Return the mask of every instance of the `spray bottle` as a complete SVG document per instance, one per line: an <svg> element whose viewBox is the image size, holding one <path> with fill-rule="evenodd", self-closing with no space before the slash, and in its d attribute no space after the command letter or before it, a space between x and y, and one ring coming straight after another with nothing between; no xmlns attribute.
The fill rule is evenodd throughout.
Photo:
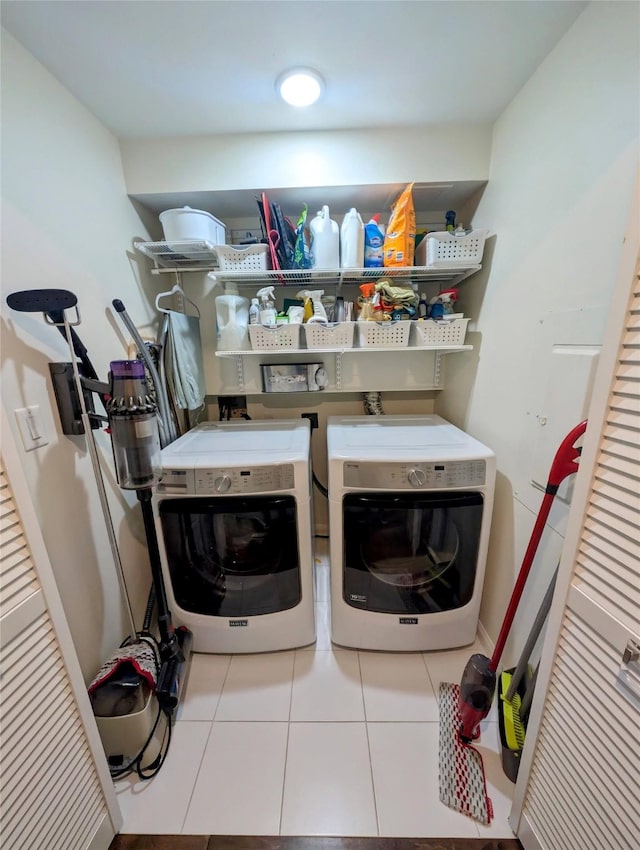
<svg viewBox="0 0 640 850"><path fill-rule="evenodd" d="M277 322L277 313L275 307L275 303L274 286L269 286L263 288L258 291L257 295L260 300L260 310L259 312L260 324L274 326Z"/></svg>
<svg viewBox="0 0 640 850"><path fill-rule="evenodd" d="M251 301L251 305L249 309L249 324L260 324L260 311L258 298L254 297Z"/></svg>
<svg viewBox="0 0 640 850"><path fill-rule="evenodd" d="M359 306L360 307L357 319L359 321L365 321L374 320L374 302L373 298L375 290L375 283L366 283L360 285L361 296L358 298Z"/></svg>

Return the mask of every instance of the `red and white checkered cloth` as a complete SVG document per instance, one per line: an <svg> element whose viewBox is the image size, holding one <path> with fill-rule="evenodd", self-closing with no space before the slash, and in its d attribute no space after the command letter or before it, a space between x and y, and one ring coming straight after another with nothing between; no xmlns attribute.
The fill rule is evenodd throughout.
<svg viewBox="0 0 640 850"><path fill-rule="evenodd" d="M439 795L441 803L484 824L489 824L493 817L493 807L487 792L482 756L471 744L466 744L461 741L458 733L461 723L459 711L459 684L440 683L439 692Z"/></svg>

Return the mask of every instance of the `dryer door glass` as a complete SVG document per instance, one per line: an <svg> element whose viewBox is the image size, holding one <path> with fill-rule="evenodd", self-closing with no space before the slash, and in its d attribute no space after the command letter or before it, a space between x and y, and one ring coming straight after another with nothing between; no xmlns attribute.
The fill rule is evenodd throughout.
<svg viewBox="0 0 640 850"><path fill-rule="evenodd" d="M201 614L229 617L258 615L282 611L296 606L301 601L301 587L295 499L291 496L165 499L158 505L162 535L174 598L183 610Z"/></svg>
<svg viewBox="0 0 640 850"><path fill-rule="evenodd" d="M429 494L357 494L346 495L343 502L344 556L343 595L346 603L356 608L385 613L434 613L462 607L471 600L476 573L483 512L483 496L478 493L440 493Z"/></svg>

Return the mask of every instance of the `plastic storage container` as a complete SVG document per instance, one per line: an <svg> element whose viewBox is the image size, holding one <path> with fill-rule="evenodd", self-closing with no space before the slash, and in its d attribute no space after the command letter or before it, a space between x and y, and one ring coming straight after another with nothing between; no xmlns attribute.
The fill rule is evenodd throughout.
<svg viewBox="0 0 640 850"><path fill-rule="evenodd" d="M226 237L226 229L225 225L208 212L194 209L187 206L182 208L172 209L162 212L159 217L163 228L164 236L166 241L200 240L209 242L212 246L224 245Z"/></svg>
<svg viewBox="0 0 640 850"><path fill-rule="evenodd" d="M487 230L474 230L463 236L457 236L448 232L438 232L428 233L424 240L426 253L424 265L428 267L437 265L445 267L455 265L463 266L481 264Z"/></svg>
<svg viewBox="0 0 640 850"><path fill-rule="evenodd" d="M438 345L460 345L464 343L467 325L470 320L466 318L438 321L429 319L422 321L416 321L412 323L415 346Z"/></svg>
<svg viewBox="0 0 640 850"><path fill-rule="evenodd" d="M315 218L310 223L312 268L338 269L340 265L340 235L337 223L330 218L329 206L325 205Z"/></svg>
<svg viewBox="0 0 640 850"><path fill-rule="evenodd" d="M360 215L355 208L351 208L344 217L340 231L340 256L341 268L346 269L359 269L364 267L364 256L365 236L364 225Z"/></svg>
<svg viewBox="0 0 640 850"><path fill-rule="evenodd" d="M221 271L264 271L268 269L268 246L264 244L255 244L246 246L216 245L216 251Z"/></svg>
<svg viewBox="0 0 640 850"><path fill-rule="evenodd" d="M249 321L249 302L247 298L240 296L233 285L227 284L224 294L215 298L217 333L217 348L221 351L229 351L244 350L248 348L248 341L247 332Z"/></svg>
<svg viewBox="0 0 640 850"><path fill-rule="evenodd" d="M411 328L413 321L386 321L380 322L366 321L356 322L359 347L396 348L407 347Z"/></svg>
<svg viewBox="0 0 640 850"><path fill-rule="evenodd" d="M353 348L354 329L355 323L351 322L340 322L325 324L319 323L303 324L303 330L307 348L314 350L329 348Z"/></svg>
<svg viewBox="0 0 640 850"><path fill-rule="evenodd" d="M261 325L249 325L248 330L252 349L268 351L277 350L294 350L299 348L300 330L301 326L298 322L293 324L285 324L274 327L269 327Z"/></svg>

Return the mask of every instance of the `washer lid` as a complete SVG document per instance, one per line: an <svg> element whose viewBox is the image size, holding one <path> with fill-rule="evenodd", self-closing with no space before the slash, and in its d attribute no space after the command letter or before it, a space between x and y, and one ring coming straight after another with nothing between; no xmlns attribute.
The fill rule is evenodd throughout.
<svg viewBox="0 0 640 850"><path fill-rule="evenodd" d="M308 458L310 443L310 425L308 419L294 420L245 420L234 422L209 422L200 424L162 450L162 466L167 467L179 465L196 467L225 466L246 466L293 461Z"/></svg>
<svg viewBox="0 0 640 850"><path fill-rule="evenodd" d="M331 456L350 458L387 460L408 456L415 460L433 457L483 457L494 453L466 433L437 415L384 415L374 416L329 417L327 431L328 450Z"/></svg>

